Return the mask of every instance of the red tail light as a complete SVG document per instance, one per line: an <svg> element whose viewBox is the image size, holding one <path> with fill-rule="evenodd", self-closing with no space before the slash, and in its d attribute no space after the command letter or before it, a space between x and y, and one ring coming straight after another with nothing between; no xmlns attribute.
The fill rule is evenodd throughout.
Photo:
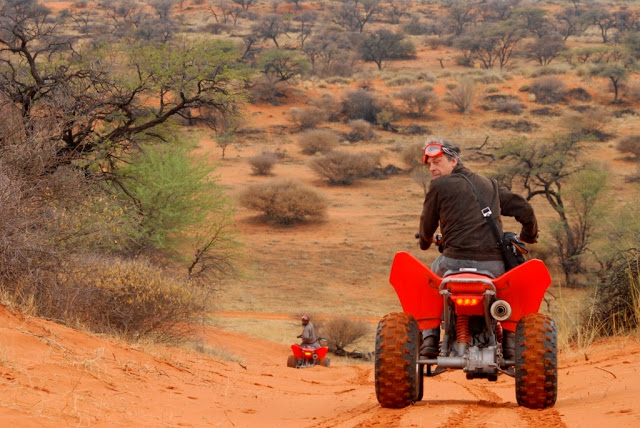
<svg viewBox="0 0 640 428"><path fill-rule="evenodd" d="M475 306L482 303L483 300L482 297L472 296L458 296L453 299L456 305L461 306Z"/></svg>

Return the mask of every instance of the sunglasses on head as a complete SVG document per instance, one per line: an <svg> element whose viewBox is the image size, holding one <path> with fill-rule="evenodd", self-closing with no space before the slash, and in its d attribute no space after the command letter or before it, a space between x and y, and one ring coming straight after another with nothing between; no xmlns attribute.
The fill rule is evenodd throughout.
<svg viewBox="0 0 640 428"><path fill-rule="evenodd" d="M454 151L445 147L443 147L442 143L436 142L432 142L427 144L424 148L423 163L426 163L429 157L433 158L441 156L444 154L451 156L458 157L457 153Z"/></svg>

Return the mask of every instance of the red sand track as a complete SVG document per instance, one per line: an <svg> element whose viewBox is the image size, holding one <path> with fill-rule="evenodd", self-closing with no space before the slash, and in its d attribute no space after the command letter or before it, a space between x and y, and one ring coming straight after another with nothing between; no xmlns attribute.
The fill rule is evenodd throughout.
<svg viewBox="0 0 640 428"><path fill-rule="evenodd" d="M640 414L637 404L640 400L640 342L630 339L617 339L596 344L586 355L560 355L559 400L554 408L541 411L527 410L516 405L513 379L503 376L495 384L483 380L467 381L460 371L425 380L425 399L413 406L400 410L381 409L375 398L372 365L317 367L296 370L286 367L287 346L216 329L202 330L204 342L226 349L242 359L242 363L218 360L205 355L176 348L148 347L143 350L123 342L91 336L43 320L17 316L0 307L0 418L3 426L30 427L146 426L215 427L478 427L498 426L521 427L571 427L640 426Z"/></svg>

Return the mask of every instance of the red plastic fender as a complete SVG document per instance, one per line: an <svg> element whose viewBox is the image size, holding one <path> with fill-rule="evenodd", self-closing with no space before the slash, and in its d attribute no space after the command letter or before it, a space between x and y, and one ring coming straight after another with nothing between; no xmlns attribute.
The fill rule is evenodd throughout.
<svg viewBox="0 0 640 428"><path fill-rule="evenodd" d="M320 359L325 357L328 351L328 347L324 346L325 347L320 347L315 349L315 352L318 358Z"/></svg>
<svg viewBox="0 0 640 428"><path fill-rule="evenodd" d="M443 306L443 299L439 293L439 287L442 280L421 262L407 252L399 252L395 256L390 275L390 281L398 296L404 312L410 314L416 319L421 330L439 327ZM501 322L504 329L510 331L515 331L517 322L524 316L538 311L546 290L551 283L551 279L548 271L542 260L532 259L500 276L492 281L497 291L497 298L507 301L512 309L512 315L508 320Z"/></svg>
<svg viewBox="0 0 640 428"><path fill-rule="evenodd" d="M422 330L439 327L443 308L443 299L439 294L439 287L441 279L421 262L407 252L399 252L395 255L390 274L390 282L396 291L404 312L413 316L418 323L418 327Z"/></svg>
<svg viewBox="0 0 640 428"><path fill-rule="evenodd" d="M545 293L551 282L551 277L545 265L541 260L536 259L532 259L507 272L493 281L497 291L497 298L507 301L511 305L512 311L511 317L507 320L501 322L504 330L515 331L517 323L521 318L529 314L538 312Z"/></svg>
<svg viewBox="0 0 640 428"><path fill-rule="evenodd" d="M294 344L290 346L292 347L291 348L295 357L298 359L302 359L303 357L303 353L302 348L300 345Z"/></svg>

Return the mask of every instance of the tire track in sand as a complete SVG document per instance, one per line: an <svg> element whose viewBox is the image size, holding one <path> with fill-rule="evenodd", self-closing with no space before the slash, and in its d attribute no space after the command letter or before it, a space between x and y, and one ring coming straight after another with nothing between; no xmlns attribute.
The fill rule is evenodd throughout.
<svg viewBox="0 0 640 428"><path fill-rule="evenodd" d="M480 384L470 380L466 382L453 382L459 385L475 398L479 399L477 403L467 404L461 407L459 411L452 415L440 426L449 428L454 427L483 427L498 423L512 426L538 428L567 428L557 410L553 408L541 410L534 410L521 407L516 402L506 402L491 389L494 384L488 383Z"/></svg>

